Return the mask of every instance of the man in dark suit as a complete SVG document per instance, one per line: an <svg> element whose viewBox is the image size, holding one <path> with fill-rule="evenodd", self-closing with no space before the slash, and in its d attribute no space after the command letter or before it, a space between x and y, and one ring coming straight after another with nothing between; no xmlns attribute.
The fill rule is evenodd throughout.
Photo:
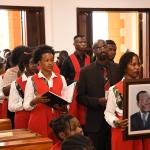
<svg viewBox="0 0 150 150"><path fill-rule="evenodd" d="M138 91L136 98L137 100L137 104L140 109L140 111L135 113L136 114L131 115L131 131L146 130L150 129L150 96L148 92L146 91L140 91L139 93Z"/></svg>
<svg viewBox="0 0 150 150"><path fill-rule="evenodd" d="M109 82L111 86L120 80L119 73L119 68L115 64L110 62L108 58L107 49L107 48L106 44L104 40L99 40L94 43L93 47L93 51L96 57L96 61L81 70L78 84L77 93L77 102L84 106L85 106L86 110L85 122L84 129L85 135L89 136L93 142L96 149L97 150L110 150L111 148L111 133L109 125L106 122L104 118L104 112L107 100L105 97L105 91L106 83L108 86L108 82Z"/></svg>

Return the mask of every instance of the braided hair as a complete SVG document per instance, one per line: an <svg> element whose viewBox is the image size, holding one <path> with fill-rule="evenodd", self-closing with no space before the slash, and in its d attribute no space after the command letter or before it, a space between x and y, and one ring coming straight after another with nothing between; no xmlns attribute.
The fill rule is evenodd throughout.
<svg viewBox="0 0 150 150"><path fill-rule="evenodd" d="M65 114L64 114L60 116L59 117L52 120L49 124L49 125L52 129L55 135L58 139L63 140L59 135L60 132L64 132L67 128L68 130L68 124L71 131L70 120L75 117L73 117L73 116Z"/></svg>
<svg viewBox="0 0 150 150"><path fill-rule="evenodd" d="M75 135L67 137L63 142L62 145L62 150L95 150L95 149L92 142L91 141L88 137L78 134L75 134Z"/></svg>

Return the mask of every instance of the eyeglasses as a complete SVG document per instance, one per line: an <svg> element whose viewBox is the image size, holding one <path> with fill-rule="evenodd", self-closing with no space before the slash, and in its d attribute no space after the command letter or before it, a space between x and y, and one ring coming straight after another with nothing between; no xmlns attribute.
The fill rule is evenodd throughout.
<svg viewBox="0 0 150 150"><path fill-rule="evenodd" d="M96 51L104 49L108 46L104 45L100 47L96 47L94 48Z"/></svg>

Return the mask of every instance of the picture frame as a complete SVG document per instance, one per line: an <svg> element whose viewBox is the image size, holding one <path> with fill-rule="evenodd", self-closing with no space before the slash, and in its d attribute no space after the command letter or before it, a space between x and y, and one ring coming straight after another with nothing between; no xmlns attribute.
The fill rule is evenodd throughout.
<svg viewBox="0 0 150 150"><path fill-rule="evenodd" d="M128 119L128 125L124 132L124 136L123 136L125 140L136 139L140 139L148 137L150 137L150 79L148 78L146 79L142 79L126 80L124 83L124 87L123 110L123 119ZM144 115L147 115L146 120L146 122L143 118Z"/></svg>

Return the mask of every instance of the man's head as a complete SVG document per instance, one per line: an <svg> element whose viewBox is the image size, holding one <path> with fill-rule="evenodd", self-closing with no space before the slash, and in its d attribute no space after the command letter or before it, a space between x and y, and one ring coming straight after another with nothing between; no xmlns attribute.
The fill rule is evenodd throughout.
<svg viewBox="0 0 150 150"><path fill-rule="evenodd" d="M109 60L113 61L116 55L116 51L117 47L115 42L112 40L106 40L107 50L108 48L108 54Z"/></svg>
<svg viewBox="0 0 150 150"><path fill-rule="evenodd" d="M80 35L76 35L74 38L74 43L73 43L76 50L76 51L84 53L86 53L87 41L85 37L86 36Z"/></svg>
<svg viewBox="0 0 150 150"><path fill-rule="evenodd" d="M100 39L101 40L98 40L94 43L92 49L93 47L93 51L97 59L97 60L102 61L108 60L108 55L106 42L105 41Z"/></svg>
<svg viewBox="0 0 150 150"><path fill-rule="evenodd" d="M75 134L83 134L83 132L79 122L77 118L70 115L64 114L66 115L62 115L59 117L54 119L50 122L50 126L52 129L54 133L58 139L63 140L67 137Z"/></svg>
<svg viewBox="0 0 150 150"><path fill-rule="evenodd" d="M92 142L91 141L88 137L81 135L78 134L68 137L63 141L62 146L62 150L95 150L95 149Z"/></svg>
<svg viewBox="0 0 150 150"><path fill-rule="evenodd" d="M139 106L141 112L146 112L150 111L150 96L148 92L146 91L142 91L138 92L138 93L136 97L137 101L137 105Z"/></svg>

